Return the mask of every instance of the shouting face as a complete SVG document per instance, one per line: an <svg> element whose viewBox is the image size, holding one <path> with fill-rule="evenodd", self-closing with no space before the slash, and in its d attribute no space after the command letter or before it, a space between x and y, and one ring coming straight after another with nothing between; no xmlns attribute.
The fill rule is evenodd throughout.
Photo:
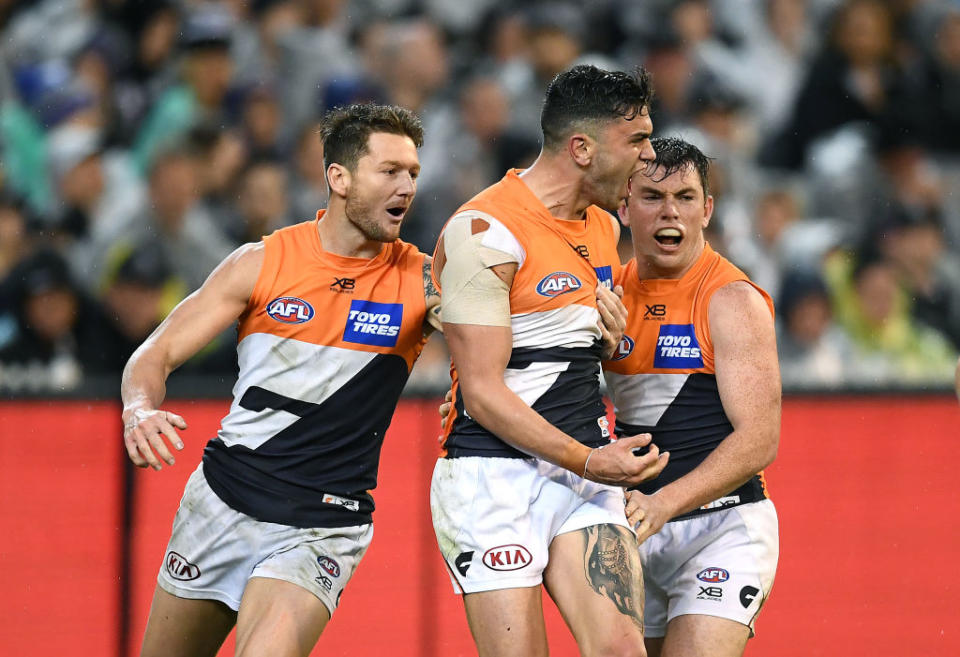
<svg viewBox="0 0 960 657"><path fill-rule="evenodd" d="M630 182L630 195L623 214L625 222L631 229L633 245L641 278L679 278L688 271L703 251L704 243L703 231L709 223L713 209L713 198L704 196L703 184L694 166L686 166L665 177L659 167L653 167L635 175Z"/></svg>

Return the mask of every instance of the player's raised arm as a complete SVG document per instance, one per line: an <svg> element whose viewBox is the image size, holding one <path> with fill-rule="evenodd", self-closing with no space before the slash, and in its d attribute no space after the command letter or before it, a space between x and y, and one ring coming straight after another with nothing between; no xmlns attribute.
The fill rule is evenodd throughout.
<svg viewBox="0 0 960 657"><path fill-rule="evenodd" d="M167 443L179 450L183 444L176 430L187 426L182 417L159 408L165 396L166 380L170 373L233 323L243 311L253 291L263 260L263 242L241 246L224 260L210 275L201 287L182 301L133 354L124 369L121 387L123 404L124 442L131 461L139 467L162 468L162 462L172 465L174 460Z"/></svg>
<svg viewBox="0 0 960 657"><path fill-rule="evenodd" d="M734 430L692 471L649 496L631 493L627 511L633 521L643 521L637 528L639 541L659 530L668 519L697 508L742 485L773 461L777 452L780 432L781 390L772 314L761 294L746 281L734 281L717 290L709 303L709 322L713 342L717 385L724 411Z"/></svg>

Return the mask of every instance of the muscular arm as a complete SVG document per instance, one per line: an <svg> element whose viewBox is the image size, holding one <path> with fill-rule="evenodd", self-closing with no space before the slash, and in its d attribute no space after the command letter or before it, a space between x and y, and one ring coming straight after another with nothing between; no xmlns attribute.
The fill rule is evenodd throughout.
<svg viewBox="0 0 960 657"><path fill-rule="evenodd" d="M139 467L151 466L158 470L162 467L158 456L171 465L174 460L161 436L165 437L179 449L183 447L174 427L187 428L183 419L172 413L158 409L165 396L165 382L170 373L234 322L243 311L255 285L263 259L263 243L243 245L225 259L211 274L200 288L181 302L133 354L124 369L121 386L125 443L130 459Z"/></svg>
<svg viewBox="0 0 960 657"><path fill-rule="evenodd" d="M636 457L631 450L649 443L649 435L625 438L601 449L592 450L555 427L532 409L504 383L503 376L512 351L512 332L510 327L443 322L444 334L458 372L460 391L467 414L495 435L520 450L600 482L627 486L651 478L660 472L666 463L654 446L646 456ZM507 296L499 301L508 303L509 287L517 268L516 264L511 263L490 267L507 284L502 290L489 292Z"/></svg>
<svg viewBox="0 0 960 657"><path fill-rule="evenodd" d="M773 461L777 453L780 427L781 391L773 319L763 297L748 283L739 281L728 284L715 293L710 302L708 318L713 339L716 376L720 398L733 430L697 468L648 497L633 491L627 510L632 521L643 520L638 527L638 541L654 533L671 517L693 510L740 486Z"/></svg>
<svg viewBox="0 0 960 657"><path fill-rule="evenodd" d="M424 332L427 336L435 330L442 331L440 299L440 294L433 283L432 272L432 264L433 258L429 255L425 257L423 265L423 279L426 308L426 314L424 322Z"/></svg>

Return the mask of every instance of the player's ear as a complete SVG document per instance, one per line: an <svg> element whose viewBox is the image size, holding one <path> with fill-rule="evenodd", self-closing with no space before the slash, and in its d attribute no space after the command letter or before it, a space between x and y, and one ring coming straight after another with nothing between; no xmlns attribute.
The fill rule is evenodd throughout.
<svg viewBox="0 0 960 657"><path fill-rule="evenodd" d="M331 196L334 195L345 197L349 189L351 182L351 173L346 167L338 163L331 163L327 169L326 173L326 177Z"/></svg>
<svg viewBox="0 0 960 657"><path fill-rule="evenodd" d="M706 229L712 217L713 212L714 208L714 199L712 195L706 197L705 201L704 210L704 218L702 224L702 228Z"/></svg>
<svg viewBox="0 0 960 657"><path fill-rule="evenodd" d="M568 140L568 150L574 162L581 167L585 167L591 165L596 143L590 136L583 133L577 133L570 136Z"/></svg>

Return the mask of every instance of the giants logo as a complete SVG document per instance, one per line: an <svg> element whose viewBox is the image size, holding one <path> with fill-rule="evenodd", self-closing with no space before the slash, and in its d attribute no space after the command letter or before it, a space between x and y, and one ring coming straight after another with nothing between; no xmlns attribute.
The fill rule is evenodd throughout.
<svg viewBox="0 0 960 657"><path fill-rule="evenodd" d="M624 335L621 340L611 360L615 361L622 360L631 354L635 346L635 341L626 335Z"/></svg>
<svg viewBox="0 0 960 657"><path fill-rule="evenodd" d="M576 277L569 273L565 272L554 272L541 279L536 288L537 293L543 296L550 297L555 297L565 293L575 291L581 287L581 283Z"/></svg>
<svg viewBox="0 0 960 657"><path fill-rule="evenodd" d="M521 545L515 544L510 544L491 548L485 552L482 560L485 566L492 570L501 571L508 571L517 570L526 566L531 562L532 557L529 551Z"/></svg>
<svg viewBox="0 0 960 657"><path fill-rule="evenodd" d="M714 583L721 583L727 581L729 578L729 572L722 568L713 567L702 570L697 574L697 578L703 582Z"/></svg>
<svg viewBox="0 0 960 657"><path fill-rule="evenodd" d="M327 556L324 555L317 557L317 561L321 568L334 577L339 577L341 573L340 567L335 560Z"/></svg>
<svg viewBox="0 0 960 657"><path fill-rule="evenodd" d="M170 551L165 560L165 567L169 575L174 579L182 581L188 581L196 579L201 575L199 567L189 562L181 555L174 551Z"/></svg>
<svg viewBox="0 0 960 657"><path fill-rule="evenodd" d="M289 324L297 324L305 322L311 319L314 315L314 310L310 304L300 298L292 297L280 297L268 303L266 309L267 314L275 320Z"/></svg>

